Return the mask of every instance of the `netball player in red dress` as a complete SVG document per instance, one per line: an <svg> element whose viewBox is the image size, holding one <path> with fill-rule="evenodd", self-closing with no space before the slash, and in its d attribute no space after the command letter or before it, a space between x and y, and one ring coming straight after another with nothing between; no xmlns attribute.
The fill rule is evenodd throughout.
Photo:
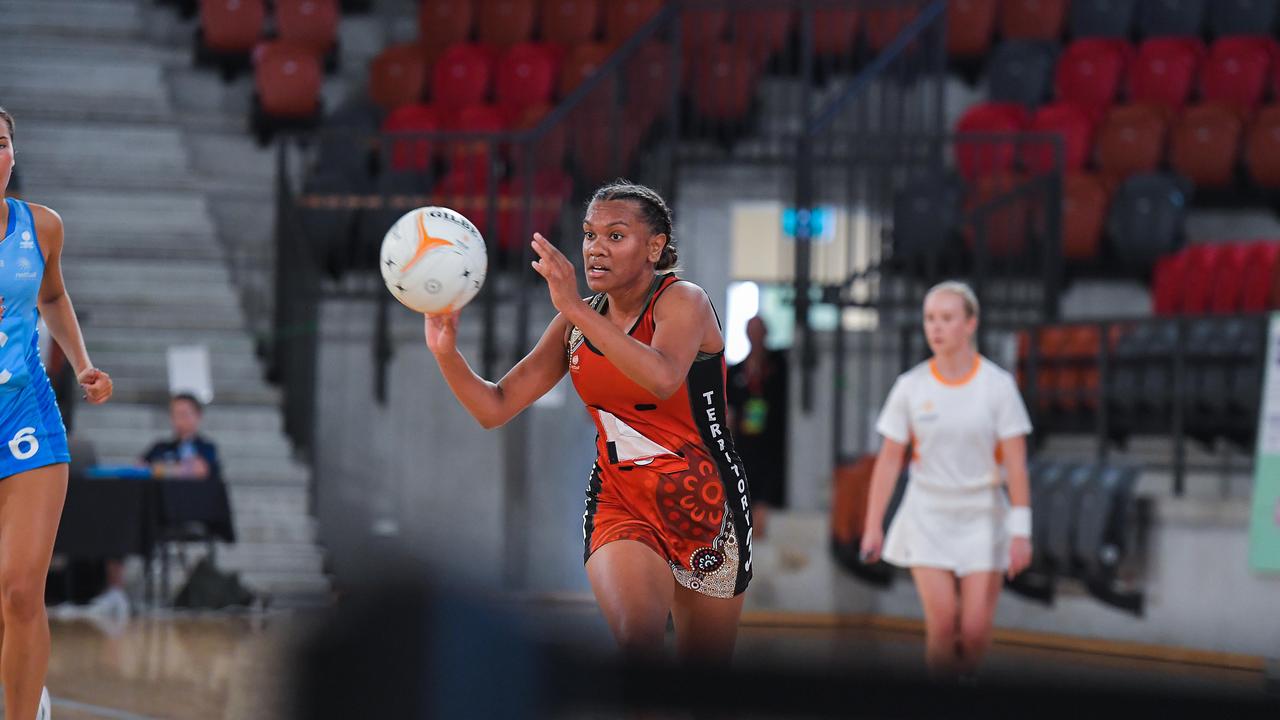
<svg viewBox="0 0 1280 720"><path fill-rule="evenodd" d="M534 235L535 269L546 281L557 314L534 349L496 384L476 376L456 348L457 313L426 318L426 341L458 401L487 429L503 425L569 374L597 428L597 458L589 477L584 525L584 557L592 589L617 642L629 655L661 654L669 614L674 621L678 657L723 663L732 655L745 590L751 577L751 508L746 473L734 449L726 421L724 342L715 312L705 291L673 274L677 259L669 210L658 193L641 186L617 182L597 190L584 219L582 249L590 298L580 297L574 265L541 235Z"/></svg>

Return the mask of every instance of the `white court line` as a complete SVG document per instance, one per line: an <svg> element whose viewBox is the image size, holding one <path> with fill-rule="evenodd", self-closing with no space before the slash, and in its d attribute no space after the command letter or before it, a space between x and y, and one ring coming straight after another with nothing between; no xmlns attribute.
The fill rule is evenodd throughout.
<svg viewBox="0 0 1280 720"><path fill-rule="evenodd" d="M92 713L101 717L113 720L158 720L155 718L137 714L118 709L102 706L79 702L63 698L51 697L51 703L56 708L64 708Z"/></svg>

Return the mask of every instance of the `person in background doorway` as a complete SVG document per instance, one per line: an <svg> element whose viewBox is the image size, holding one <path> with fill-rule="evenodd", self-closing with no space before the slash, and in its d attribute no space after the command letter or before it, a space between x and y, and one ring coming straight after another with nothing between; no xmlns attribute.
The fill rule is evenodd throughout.
<svg viewBox="0 0 1280 720"><path fill-rule="evenodd" d="M732 433L744 462L752 471L752 498L758 503L756 511L756 533L763 536L767 527L768 509L786 507L789 382L789 369L786 351L766 349L768 328L763 318L757 315L748 321L746 331L751 347L746 359L728 368L727 394Z"/></svg>

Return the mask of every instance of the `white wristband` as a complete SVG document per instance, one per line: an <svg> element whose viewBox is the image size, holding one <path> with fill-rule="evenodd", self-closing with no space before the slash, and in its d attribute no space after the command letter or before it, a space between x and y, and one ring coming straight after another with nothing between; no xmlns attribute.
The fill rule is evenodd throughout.
<svg viewBox="0 0 1280 720"><path fill-rule="evenodd" d="M1010 536L1017 537L1029 538L1031 534L1032 520L1030 507L1025 506L1011 507L1006 517L1006 529Z"/></svg>

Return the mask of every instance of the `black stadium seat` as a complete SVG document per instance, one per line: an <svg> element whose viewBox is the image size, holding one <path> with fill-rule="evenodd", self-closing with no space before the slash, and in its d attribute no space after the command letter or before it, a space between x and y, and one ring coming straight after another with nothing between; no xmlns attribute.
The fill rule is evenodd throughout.
<svg viewBox="0 0 1280 720"><path fill-rule="evenodd" d="M1178 250L1184 242L1183 228L1190 192L1189 184L1177 176L1153 173L1135 175L1124 181L1114 196L1108 218L1108 228L1116 258L1121 264L1132 269L1149 269L1158 258Z"/></svg>
<svg viewBox="0 0 1280 720"><path fill-rule="evenodd" d="M1116 580L1119 568L1124 559L1130 534L1129 519L1131 512L1134 488L1139 474L1137 468L1105 466L1099 469L1077 489L1076 523L1074 529L1074 554L1080 570L1080 578L1094 597L1110 605L1141 615L1143 608L1144 594L1116 587Z"/></svg>
<svg viewBox="0 0 1280 720"><path fill-rule="evenodd" d="M1210 5L1209 20L1210 32L1215 37L1235 35L1270 35L1274 30L1280 9L1280 5L1273 0L1214 0Z"/></svg>
<svg viewBox="0 0 1280 720"><path fill-rule="evenodd" d="M1138 0L1074 0L1070 7L1070 27L1073 37L1103 37L1128 39L1135 20Z"/></svg>
<svg viewBox="0 0 1280 720"><path fill-rule="evenodd" d="M1139 14L1138 31L1143 37L1164 36L1199 36L1203 29L1206 0L1143 0Z"/></svg>
<svg viewBox="0 0 1280 720"><path fill-rule="evenodd" d="M998 45L988 60L987 67L988 100L992 102L1010 102L1035 107L1047 101L1051 97L1053 86L1053 75L1058 48L1054 43L1023 40L1009 40Z"/></svg>
<svg viewBox="0 0 1280 720"><path fill-rule="evenodd" d="M1096 474L1096 468L1089 465L1078 465L1066 470L1042 501L1048 513L1043 549L1046 555L1046 561L1058 576L1074 576L1076 569L1076 560L1074 552L1074 541L1079 492Z"/></svg>
<svg viewBox="0 0 1280 720"><path fill-rule="evenodd" d="M922 177L899 191L895 196L894 207L893 257L895 261L913 261L942 251L948 247L960 222L965 193L963 182L953 173L939 173Z"/></svg>

